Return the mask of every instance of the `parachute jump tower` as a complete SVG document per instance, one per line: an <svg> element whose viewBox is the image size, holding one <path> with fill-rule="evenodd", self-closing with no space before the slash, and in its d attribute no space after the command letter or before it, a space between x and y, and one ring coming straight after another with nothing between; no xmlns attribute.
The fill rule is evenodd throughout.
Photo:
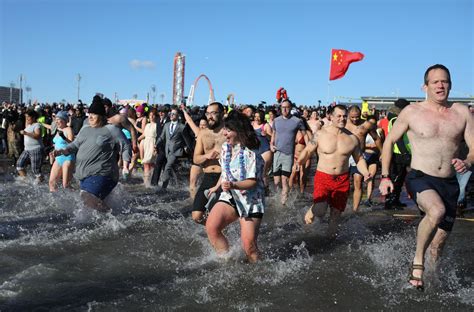
<svg viewBox="0 0 474 312"><path fill-rule="evenodd" d="M181 52L177 52L174 58L174 67L173 90L173 96L172 100L173 104L178 105L182 103L184 91L185 64L185 56Z"/></svg>

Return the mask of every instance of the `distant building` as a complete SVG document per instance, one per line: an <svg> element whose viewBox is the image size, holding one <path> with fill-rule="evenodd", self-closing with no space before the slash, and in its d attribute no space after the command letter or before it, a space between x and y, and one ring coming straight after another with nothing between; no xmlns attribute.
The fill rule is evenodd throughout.
<svg viewBox="0 0 474 312"><path fill-rule="evenodd" d="M368 96L362 96L361 99L369 104L369 107L374 107L378 110L384 110L390 108L394 103L397 99L402 98L406 99L408 102L413 103L424 101L426 99L423 97L390 97ZM447 99L451 102L463 103L467 105L474 105L474 98L470 97L471 98L460 98L450 97Z"/></svg>
<svg viewBox="0 0 474 312"><path fill-rule="evenodd" d="M11 101L17 103L19 103L20 99L20 89L18 88L12 88L8 87L0 86L0 103L4 102L5 101Z"/></svg>

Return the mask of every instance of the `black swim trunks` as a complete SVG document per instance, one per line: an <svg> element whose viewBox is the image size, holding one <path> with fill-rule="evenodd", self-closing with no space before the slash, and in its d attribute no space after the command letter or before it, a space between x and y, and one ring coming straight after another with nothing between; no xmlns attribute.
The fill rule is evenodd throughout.
<svg viewBox="0 0 474 312"><path fill-rule="evenodd" d="M426 190L433 190L437 192L443 201L445 208L445 214L443 220L438 226L441 229L448 231L452 230L456 216L457 200L459 193L459 185L456 176L448 178L443 178L431 176L419 170L413 169L407 174L407 187L413 200L416 202L416 195Z"/></svg>
<svg viewBox="0 0 474 312"><path fill-rule="evenodd" d="M204 191L215 186L217 183L221 175L221 173L204 173L202 182L197 191L195 197L193 204L193 211L203 211L201 212L207 211L205 207L208 201L207 197L204 195Z"/></svg>

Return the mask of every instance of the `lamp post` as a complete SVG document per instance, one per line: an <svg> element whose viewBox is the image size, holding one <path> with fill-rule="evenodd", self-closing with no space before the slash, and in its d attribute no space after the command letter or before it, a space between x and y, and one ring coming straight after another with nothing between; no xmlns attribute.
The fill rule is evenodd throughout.
<svg viewBox="0 0 474 312"><path fill-rule="evenodd" d="M153 84L151 87L152 94L153 104L152 102L153 106L155 104L156 94L156 86Z"/></svg>
<svg viewBox="0 0 474 312"><path fill-rule="evenodd" d="M163 106L164 102L165 95L163 92L160 96L161 100L161 103Z"/></svg>
<svg viewBox="0 0 474 312"><path fill-rule="evenodd" d="M19 99L19 104L22 104L23 103L22 88L23 76L24 75L20 74L19 79L20 84L20 88L19 92L20 90Z"/></svg>
<svg viewBox="0 0 474 312"><path fill-rule="evenodd" d="M78 72L77 77L77 99L79 102L80 98L80 84L81 78L82 78L80 74Z"/></svg>

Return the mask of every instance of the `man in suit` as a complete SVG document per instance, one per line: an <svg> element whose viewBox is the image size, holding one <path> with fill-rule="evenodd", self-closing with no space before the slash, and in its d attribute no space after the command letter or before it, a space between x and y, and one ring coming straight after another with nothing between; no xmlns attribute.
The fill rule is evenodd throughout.
<svg viewBox="0 0 474 312"><path fill-rule="evenodd" d="M183 131L185 128L184 124L178 122L178 110L174 107L169 114L170 121L164 124L161 134L156 144L158 150L160 144L164 151L164 155L166 158L166 163L163 172L163 176L162 189L166 189L172 174L173 167L178 157L182 157L184 153L184 149L186 145ZM156 169L158 177L157 181L161 173L162 166L164 162L161 162Z"/></svg>
<svg viewBox="0 0 474 312"><path fill-rule="evenodd" d="M159 181L162 170L166 162L165 149L164 143L157 140L156 147L157 155L151 181L151 185L157 186ZM157 137L160 138L164 128L165 124L170 121L167 112L167 108L163 107L159 109L159 117L160 117L156 127Z"/></svg>

